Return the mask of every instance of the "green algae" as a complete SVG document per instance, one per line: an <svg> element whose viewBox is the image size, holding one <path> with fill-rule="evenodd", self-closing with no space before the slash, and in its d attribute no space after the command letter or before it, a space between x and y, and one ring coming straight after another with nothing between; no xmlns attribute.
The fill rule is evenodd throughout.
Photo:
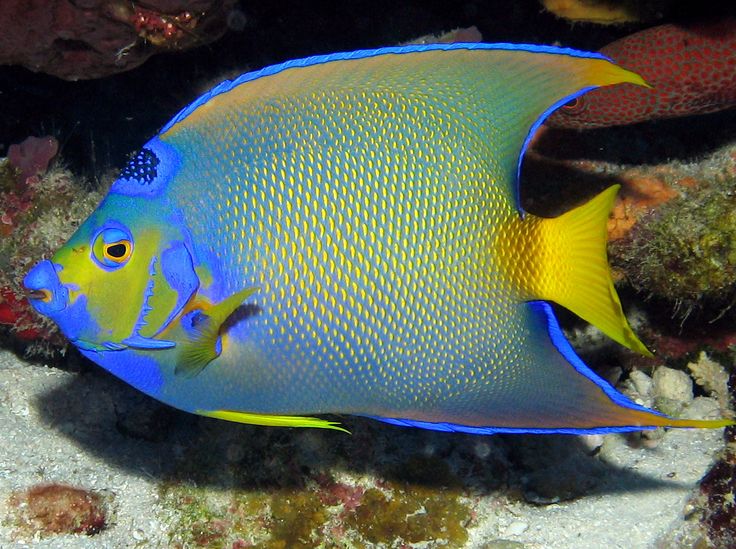
<svg viewBox="0 0 736 549"><path fill-rule="evenodd" d="M235 495L190 484L175 484L167 483L161 489L162 502L174 512L174 520L170 539L172 547L194 547L212 549L244 542L250 544L262 542L267 539L264 517L268 506L268 498L261 494L239 494Z"/></svg>
<svg viewBox="0 0 736 549"><path fill-rule="evenodd" d="M386 544L390 546L399 540L408 543L418 543L426 541L434 541L438 546L461 547L466 543L468 536L466 528L471 516L469 507L460 501L458 494L450 491L432 489L414 485L407 485L391 491L389 496L382 490L373 488L366 491L362 504L347 519L347 524L359 532L366 541L375 544Z"/></svg>
<svg viewBox="0 0 736 549"><path fill-rule="evenodd" d="M203 487L191 482L168 481L161 488L162 501L173 513L170 543L174 547L200 547L204 548L254 546L269 549L364 546L368 544L388 547L426 542L433 547L462 547L468 539L467 527L471 517L471 509L458 478L454 477L443 459L413 456L395 468L411 479L379 480L363 477L359 480L368 487L357 486L358 479L337 480L332 474L306 475L302 484L284 488L267 487L263 489L240 484L223 489ZM429 483L416 482L431 479Z"/></svg>
<svg viewBox="0 0 736 549"><path fill-rule="evenodd" d="M733 191L736 181L728 177L727 180L701 188L690 195L673 199L654 213L640 220L631 237L615 255L620 256L625 271L633 286L639 290L673 302L683 317L705 304L724 309L732 304L736 277L736 195Z"/></svg>

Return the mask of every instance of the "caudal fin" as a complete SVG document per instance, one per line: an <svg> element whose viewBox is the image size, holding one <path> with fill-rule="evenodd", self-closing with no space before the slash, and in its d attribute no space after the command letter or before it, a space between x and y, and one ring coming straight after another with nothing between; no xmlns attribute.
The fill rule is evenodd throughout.
<svg viewBox="0 0 736 549"><path fill-rule="evenodd" d="M633 332L623 312L620 300L613 285L607 257L607 220L619 187L615 185L610 187L585 204L553 219L545 219L532 216L526 221L535 225L535 233L539 243L537 249L540 275L530 292L537 298L558 303L592 324L614 340L631 349L648 356L652 354Z"/></svg>

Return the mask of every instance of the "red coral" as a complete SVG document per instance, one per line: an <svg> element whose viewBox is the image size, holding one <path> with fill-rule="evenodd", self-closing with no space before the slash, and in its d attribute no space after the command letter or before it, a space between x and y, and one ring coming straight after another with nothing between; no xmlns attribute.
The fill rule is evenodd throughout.
<svg viewBox="0 0 736 549"><path fill-rule="evenodd" d="M68 533L95 535L107 526L107 514L103 498L97 493L63 484L54 483L34 486L22 492L15 492L10 499L10 504L16 508L19 525L32 534L39 533L44 535Z"/></svg>
<svg viewBox="0 0 736 549"><path fill-rule="evenodd" d="M187 32L191 32L196 26L199 20L188 10L175 15L168 15L135 5L135 10L130 19L139 36L143 38L157 46L175 47L179 40L185 37Z"/></svg>
<svg viewBox="0 0 736 549"><path fill-rule="evenodd" d="M32 341L41 338L47 335L32 327L33 323L30 311L30 306L25 298L18 299L13 291L9 287L4 287L0 289L0 325L6 325L15 327L14 337L26 341Z"/></svg>
<svg viewBox="0 0 736 549"><path fill-rule="evenodd" d="M11 145L8 150L8 160L12 166L16 168L20 172L21 182L28 182L29 178L36 177L46 172L50 161L58 154L59 144L53 136L37 137L30 136L21 143Z"/></svg>
<svg viewBox="0 0 736 549"><path fill-rule="evenodd" d="M343 513L347 513L357 508L361 503L365 490L362 486L350 485L338 482L328 476L324 475L316 479L320 487L319 497L323 505L332 506L339 504L343 506Z"/></svg>

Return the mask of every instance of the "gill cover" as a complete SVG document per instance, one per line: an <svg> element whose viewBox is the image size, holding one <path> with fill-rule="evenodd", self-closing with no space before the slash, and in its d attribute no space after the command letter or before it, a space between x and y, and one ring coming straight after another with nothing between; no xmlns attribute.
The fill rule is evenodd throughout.
<svg viewBox="0 0 736 549"><path fill-rule="evenodd" d="M62 286L68 290L68 307L76 312L73 319L61 319L66 325L65 334L79 346L88 350L119 350L127 347L153 349L173 347L176 343L157 337L182 310L199 288L199 280L187 242L189 237L186 227L164 192L167 184L178 168L179 163L170 149L154 138L130 161L102 203L52 259Z"/></svg>

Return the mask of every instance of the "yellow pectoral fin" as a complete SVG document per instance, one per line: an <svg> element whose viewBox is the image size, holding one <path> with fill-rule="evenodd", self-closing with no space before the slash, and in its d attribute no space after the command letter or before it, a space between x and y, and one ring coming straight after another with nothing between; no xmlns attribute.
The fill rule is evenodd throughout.
<svg viewBox="0 0 736 549"><path fill-rule="evenodd" d="M297 427L320 428L336 430L350 434L350 432L335 422L312 417L260 414L227 410L215 410L211 411L197 410L196 413L203 416L215 418L233 422L265 426L288 427Z"/></svg>
<svg viewBox="0 0 736 549"><path fill-rule="evenodd" d="M653 355L633 332L623 312L619 298L613 284L607 258L607 220L620 185L613 185L588 202L556 218L544 219L530 215L522 222L534 230L527 231L537 240L535 253L539 271L527 288L534 298L556 302L592 324L614 340L631 349L647 356Z"/></svg>
<svg viewBox="0 0 736 549"><path fill-rule="evenodd" d="M202 311L197 320L196 324L191 327L188 332L188 340L181 345L181 352L175 371L176 375L191 378L198 374L213 360L219 355L217 343L223 325L233 312L249 298L252 294L256 292L258 288L246 288L230 296L218 304L208 307Z"/></svg>

